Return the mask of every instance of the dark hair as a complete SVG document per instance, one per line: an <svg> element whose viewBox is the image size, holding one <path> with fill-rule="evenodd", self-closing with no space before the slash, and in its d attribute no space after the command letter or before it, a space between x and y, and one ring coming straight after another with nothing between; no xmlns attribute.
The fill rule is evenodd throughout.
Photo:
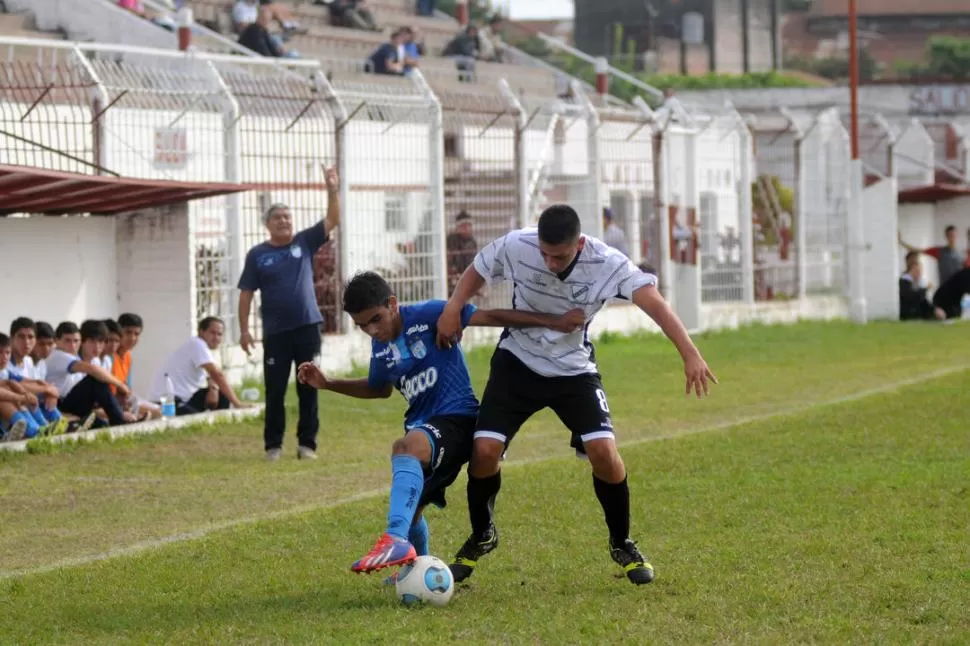
<svg viewBox="0 0 970 646"><path fill-rule="evenodd" d="M56 329L55 337L59 339L67 335L79 333L79 328L74 322L66 321L59 324Z"/></svg>
<svg viewBox="0 0 970 646"><path fill-rule="evenodd" d="M36 326L33 320L26 317L18 317L11 323L10 334L11 337L15 336L17 332L23 329L28 329L36 331Z"/></svg>
<svg viewBox="0 0 970 646"><path fill-rule="evenodd" d="M461 210L457 215L455 219L456 223L468 220L471 220L471 216L466 210Z"/></svg>
<svg viewBox="0 0 970 646"><path fill-rule="evenodd" d="M390 286L383 277L374 272L367 271L358 273L345 285L343 299L343 310L352 315L374 307L387 306L390 299L394 294Z"/></svg>
<svg viewBox="0 0 970 646"><path fill-rule="evenodd" d="M919 259L918 258L920 254L918 251L911 251L906 254L905 258L905 262L908 264L915 259Z"/></svg>
<svg viewBox="0 0 970 646"><path fill-rule="evenodd" d="M957 228L953 225L948 225L945 229L945 235L949 235L951 232L955 232Z"/></svg>
<svg viewBox="0 0 970 646"><path fill-rule="evenodd" d="M54 339L56 336L53 327L49 323L42 321L38 321L35 325L37 339Z"/></svg>
<svg viewBox="0 0 970 646"><path fill-rule="evenodd" d="M0 331L0 348L5 348L10 346L10 337Z"/></svg>
<svg viewBox="0 0 970 646"><path fill-rule="evenodd" d="M648 263L641 263L638 267L641 272L657 276L657 271L653 266Z"/></svg>
<svg viewBox="0 0 970 646"><path fill-rule="evenodd" d="M107 319L103 321L103 322L109 335L112 334L116 335L121 336L122 332L122 327L119 323L112 319Z"/></svg>
<svg viewBox="0 0 970 646"><path fill-rule="evenodd" d="M581 232L581 223L578 215L572 207L560 204L551 206L544 210L540 216L538 224L538 235L540 240L546 243L555 245L574 242L579 239Z"/></svg>
<svg viewBox="0 0 970 646"><path fill-rule="evenodd" d="M214 316L208 316L199 321L197 329L198 333L200 334L208 330L214 323L218 323L224 326L224 322L221 318Z"/></svg>
<svg viewBox="0 0 970 646"><path fill-rule="evenodd" d="M108 331L103 321L97 320L93 320L89 319L82 322L80 329L82 342L88 340L104 340L108 333Z"/></svg>
<svg viewBox="0 0 970 646"><path fill-rule="evenodd" d="M131 313L123 313L118 317L117 324L122 328L133 327L141 329L143 328L143 320L139 315Z"/></svg>

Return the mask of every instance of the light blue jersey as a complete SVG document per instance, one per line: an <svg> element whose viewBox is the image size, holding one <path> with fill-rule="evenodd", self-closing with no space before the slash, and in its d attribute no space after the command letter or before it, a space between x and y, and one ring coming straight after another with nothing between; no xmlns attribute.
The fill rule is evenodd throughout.
<svg viewBox="0 0 970 646"><path fill-rule="evenodd" d="M441 349L436 346L437 321L446 305L446 301L434 300L400 307L402 334L388 344L373 340L368 383L372 388L379 389L391 382L408 402L408 408L405 414L405 427L410 428L424 423L436 416L453 415L477 416L479 404L473 390L465 358L458 343L449 349ZM465 328L476 308L469 303L461 311L461 326Z"/></svg>

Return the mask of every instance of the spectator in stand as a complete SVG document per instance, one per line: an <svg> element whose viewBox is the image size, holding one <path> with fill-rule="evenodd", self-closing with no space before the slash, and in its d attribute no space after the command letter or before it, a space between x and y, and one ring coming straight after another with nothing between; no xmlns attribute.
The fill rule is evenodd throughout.
<svg viewBox="0 0 970 646"><path fill-rule="evenodd" d="M503 62L504 46L504 42L501 35L501 30L504 24L504 21L501 15L496 14L490 18L485 26L479 31L478 36L479 52L478 59L483 61L498 62Z"/></svg>
<svg viewBox="0 0 970 646"><path fill-rule="evenodd" d="M210 316L201 320L197 329L198 334L184 343L170 355L155 374L149 398L154 402L160 402L167 393L166 376L171 380L177 415L199 414L206 411L227 409L233 406L237 408L249 408L248 404L241 402L220 369L216 366L211 352L221 345L224 334L224 323L220 318Z"/></svg>
<svg viewBox="0 0 970 646"><path fill-rule="evenodd" d="M970 267L961 269L954 274L935 291L933 298L933 305L945 314L946 319L957 319L962 317L963 309L963 298L970 293Z"/></svg>
<svg viewBox="0 0 970 646"><path fill-rule="evenodd" d="M927 296L927 287L922 285L922 270L918 252L909 252L906 257L906 270L899 279L900 320L931 320L935 318L941 320L945 318L945 313L930 302Z"/></svg>
<svg viewBox="0 0 970 646"><path fill-rule="evenodd" d="M295 50L289 50L283 45L281 40L270 33L268 29L272 19L272 13L265 7L260 7L256 21L249 24L241 33L238 40L239 44L265 57L299 58L299 53Z"/></svg>
<svg viewBox="0 0 970 646"><path fill-rule="evenodd" d="M403 75L406 70L406 57L405 44L410 36L410 30L404 26L392 32L390 41L379 46L368 59L369 67L373 73L387 75Z"/></svg>
<svg viewBox="0 0 970 646"><path fill-rule="evenodd" d="M460 32L446 45L442 52L442 56L450 58L454 61L459 72L459 80L471 80L474 74L475 62L479 55L480 48L478 34L478 29L474 24L470 24Z"/></svg>
<svg viewBox="0 0 970 646"><path fill-rule="evenodd" d="M269 13L270 23L274 20L279 23L284 32L284 39L295 33L306 33L306 29L301 28L291 11L283 4L265 0L237 0L231 11L231 16L233 27L237 35L241 35L246 28L257 21L260 11L264 10Z"/></svg>
<svg viewBox="0 0 970 646"><path fill-rule="evenodd" d="M420 58L424 55L425 47L423 40L416 29L407 26L409 36L404 45L404 49L405 75L412 69L419 66Z"/></svg>
<svg viewBox="0 0 970 646"><path fill-rule="evenodd" d="M339 27L353 28L370 31L380 31L369 9L363 0L332 0L328 3L321 0L316 0L315 4L326 4L329 8L331 25Z"/></svg>
<svg viewBox="0 0 970 646"><path fill-rule="evenodd" d="M416 5L416 13L420 16L433 17L436 9L436 0L417 0Z"/></svg>
<svg viewBox="0 0 970 646"><path fill-rule="evenodd" d="M608 207L604 207L602 214L604 235L602 240L608 245L616 249L629 258L629 250L625 233L621 227L616 223L613 210Z"/></svg>
<svg viewBox="0 0 970 646"><path fill-rule="evenodd" d="M177 26L173 18L163 15L159 15L146 11L141 0L118 0L118 6L138 16L170 31L176 31Z"/></svg>
<svg viewBox="0 0 970 646"><path fill-rule="evenodd" d="M340 222L340 180L335 168L325 170L328 199L327 213L323 221L295 233L289 207L275 203L266 212L263 219L270 239L249 249L238 285L240 292L238 314L241 348L249 355L255 345L248 326L254 292L260 291L264 339L263 365L266 401L264 431L265 456L268 461L278 461L286 428L285 399L293 366L316 360L321 348L320 326L323 321L315 295L313 280L313 258ZM316 439L319 429L318 390L298 382L299 420L297 425L298 459L316 459Z"/></svg>
<svg viewBox="0 0 970 646"><path fill-rule="evenodd" d="M41 426L50 425L51 434L59 434L66 431L69 423L61 414L57 407L58 401L58 394L55 388L38 378L30 354L36 342L36 326L30 318L18 317L11 325L11 355L6 369L10 379L17 381L26 390L38 398L38 402L35 418Z"/></svg>
<svg viewBox="0 0 970 646"><path fill-rule="evenodd" d="M899 244L909 252L916 252L931 256L938 261L939 277L941 286L966 265L968 258L956 249L958 232L955 226L950 225L945 228L946 245L920 249L914 247L906 243L902 238L900 233L898 238Z"/></svg>
<svg viewBox="0 0 970 646"><path fill-rule="evenodd" d="M337 240L332 239L321 247L314 259L314 282L316 298L323 320L323 333L328 334L339 332L340 300L340 280L337 269Z"/></svg>
<svg viewBox="0 0 970 646"><path fill-rule="evenodd" d="M98 407L104 412L110 424L116 426L135 421L135 417L123 411L111 393L109 386L114 385L121 394L130 394L127 385L119 381L106 371L90 362L82 360L79 354L83 347L86 355L96 357L100 355L100 347L108 333L102 321L88 320L82 323L80 329L72 322L61 323L56 330L56 346L47 359L47 381L56 387L59 395L59 407L62 411L84 419Z"/></svg>
<svg viewBox="0 0 970 646"><path fill-rule="evenodd" d="M55 346L55 335L53 327L49 323L42 321L38 321L35 325L36 341L30 354L34 367L34 374L36 379L43 381L47 381L47 373L46 360L52 352Z"/></svg>
<svg viewBox="0 0 970 646"><path fill-rule="evenodd" d="M472 217L463 209L455 218L455 230L447 235L446 246L448 265L448 290L450 294L467 267L471 265L478 251L477 242L473 235Z"/></svg>

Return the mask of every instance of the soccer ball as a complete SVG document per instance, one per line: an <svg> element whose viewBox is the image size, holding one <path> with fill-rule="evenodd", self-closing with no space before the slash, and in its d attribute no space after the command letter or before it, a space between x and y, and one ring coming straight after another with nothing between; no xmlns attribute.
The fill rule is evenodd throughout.
<svg viewBox="0 0 970 646"><path fill-rule="evenodd" d="M406 605L416 605L422 603L428 603L435 606L444 606L450 601L454 592L454 580L451 571L443 561L436 557L424 555L399 570L396 585L396 591L402 602Z"/></svg>

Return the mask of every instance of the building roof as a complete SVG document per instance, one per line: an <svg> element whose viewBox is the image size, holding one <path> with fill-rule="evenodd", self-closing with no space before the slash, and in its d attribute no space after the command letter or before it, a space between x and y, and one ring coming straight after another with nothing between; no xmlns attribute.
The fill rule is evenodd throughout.
<svg viewBox="0 0 970 646"><path fill-rule="evenodd" d="M860 16L917 16L949 14L970 14L970 4L965 0L858 0L858 12ZM811 17L837 17L846 16L848 3L844 0L814 0L810 12Z"/></svg>
<svg viewBox="0 0 970 646"><path fill-rule="evenodd" d="M29 213L55 215L89 213L102 214L114 214L238 192L251 188L243 185L216 183L200 183L87 175L76 173L44 170L32 167L0 164L0 214Z"/></svg>
<svg viewBox="0 0 970 646"><path fill-rule="evenodd" d="M960 184L949 184L937 183L932 185L909 188L898 192L898 204L932 204L960 197L970 196L970 187Z"/></svg>

